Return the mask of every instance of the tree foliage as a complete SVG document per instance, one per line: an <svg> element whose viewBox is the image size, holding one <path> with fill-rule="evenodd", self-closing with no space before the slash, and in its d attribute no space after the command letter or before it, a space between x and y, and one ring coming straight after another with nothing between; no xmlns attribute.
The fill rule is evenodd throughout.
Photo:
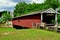
<svg viewBox="0 0 60 40"><path fill-rule="evenodd" d="M60 13L58 16L58 21L60 24Z"/></svg>
<svg viewBox="0 0 60 40"><path fill-rule="evenodd" d="M9 13L7 14L8 13L3 13L0 19L0 23L2 23L6 22L6 21L11 19L12 18Z"/></svg>
<svg viewBox="0 0 60 40"><path fill-rule="evenodd" d="M46 6L44 3L40 4L32 3L33 4L28 4L24 2L21 2L17 4L15 8L14 13L15 17L21 15L31 12L40 10L49 8L50 6L46 4Z"/></svg>
<svg viewBox="0 0 60 40"><path fill-rule="evenodd" d="M26 5L28 5L24 2L21 2L17 4L14 11L15 15L16 16L20 16L18 15L23 14L26 9Z"/></svg>
<svg viewBox="0 0 60 40"><path fill-rule="evenodd" d="M47 4L51 7L55 9L59 7L60 3L59 0L46 0L45 3L46 4Z"/></svg>
<svg viewBox="0 0 60 40"><path fill-rule="evenodd" d="M14 13L15 17L18 16L23 15L27 13L40 10L44 9L51 8L55 9L59 7L59 0L47 0L43 3L39 4L34 3L30 4L28 4L24 2L19 2L16 6L14 10Z"/></svg>

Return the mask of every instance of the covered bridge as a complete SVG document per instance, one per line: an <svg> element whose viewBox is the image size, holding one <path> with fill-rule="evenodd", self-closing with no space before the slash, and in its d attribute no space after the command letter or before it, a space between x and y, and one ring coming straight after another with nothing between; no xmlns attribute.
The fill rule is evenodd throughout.
<svg viewBox="0 0 60 40"><path fill-rule="evenodd" d="M52 24L51 21L51 20L55 20L54 26L55 25L57 25L57 16L58 12L55 10L51 8L50 8L48 9L47 9L40 11L33 12L28 14L22 15L18 17L13 18L12 20L13 26L14 26L18 27L16 26L22 27L33 28L37 28L37 26L40 26L38 24L42 25L40 24L43 22L47 23L45 24L48 25Z"/></svg>

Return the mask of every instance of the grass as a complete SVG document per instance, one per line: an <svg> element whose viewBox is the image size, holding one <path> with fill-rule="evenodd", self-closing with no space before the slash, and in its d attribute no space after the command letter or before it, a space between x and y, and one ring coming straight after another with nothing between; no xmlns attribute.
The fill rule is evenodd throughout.
<svg viewBox="0 0 60 40"><path fill-rule="evenodd" d="M60 40L60 33L48 31L47 30L35 29L21 29L17 30L13 28L0 28L0 40ZM9 34L4 34L4 33L8 33Z"/></svg>
<svg viewBox="0 0 60 40"><path fill-rule="evenodd" d="M12 32L16 30L17 29L11 28L6 28L2 27L4 28L0 28L0 33L7 32Z"/></svg>

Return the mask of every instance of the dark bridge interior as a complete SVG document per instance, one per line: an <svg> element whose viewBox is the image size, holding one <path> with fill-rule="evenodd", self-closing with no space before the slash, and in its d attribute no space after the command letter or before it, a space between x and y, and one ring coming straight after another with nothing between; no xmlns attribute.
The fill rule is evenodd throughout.
<svg viewBox="0 0 60 40"><path fill-rule="evenodd" d="M46 22L46 24L52 24L52 22L50 21L55 20L55 14L53 14L49 13L51 14L47 13L49 14L45 13L43 15L43 22Z"/></svg>

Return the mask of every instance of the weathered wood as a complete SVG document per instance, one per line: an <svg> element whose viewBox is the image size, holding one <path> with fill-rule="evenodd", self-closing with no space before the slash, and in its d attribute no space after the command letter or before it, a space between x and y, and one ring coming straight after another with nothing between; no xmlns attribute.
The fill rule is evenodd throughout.
<svg viewBox="0 0 60 40"><path fill-rule="evenodd" d="M41 12L41 24L43 20L43 14Z"/></svg>

